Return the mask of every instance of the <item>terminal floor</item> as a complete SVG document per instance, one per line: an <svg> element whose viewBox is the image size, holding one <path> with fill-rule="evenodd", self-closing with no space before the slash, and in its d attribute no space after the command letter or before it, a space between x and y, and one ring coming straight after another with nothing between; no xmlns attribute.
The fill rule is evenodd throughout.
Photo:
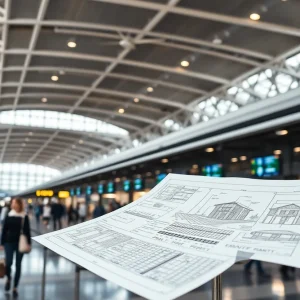
<svg viewBox="0 0 300 300"><path fill-rule="evenodd" d="M279 271L279 266L265 263L264 266L266 270L272 276L269 278L261 278L256 275L256 271L254 268L251 275L246 275L243 271L243 266L237 264L223 274L223 300L252 300L256 299L271 300L293 300L300 299L300 270L296 270L296 275L292 278L283 280ZM46 300L65 300L74 299L74 290L75 268L73 263L49 251L48 257L47 268ZM80 300L137 300L141 298L131 293L114 283L102 279L87 271L82 271L80 283ZM43 248L34 242L34 246L32 252L24 257L22 268L22 276L19 291L19 300L37 300L41 299L41 289L43 258ZM180 300L206 300L211 299L211 283L208 283L201 287L180 298ZM11 295L4 294L4 279L0 279L0 299L13 299Z"/></svg>

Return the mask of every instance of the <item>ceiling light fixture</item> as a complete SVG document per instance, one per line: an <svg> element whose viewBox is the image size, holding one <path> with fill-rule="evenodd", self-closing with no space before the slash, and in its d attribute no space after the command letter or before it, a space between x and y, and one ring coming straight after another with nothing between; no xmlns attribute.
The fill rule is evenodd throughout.
<svg viewBox="0 0 300 300"><path fill-rule="evenodd" d="M235 162L233 163L238 162L238 158L234 157L235 158L231 158L231 162Z"/></svg>
<svg viewBox="0 0 300 300"><path fill-rule="evenodd" d="M70 42L69 40L67 44L69 48L75 48L77 45L75 41L74 40L70 40Z"/></svg>
<svg viewBox="0 0 300 300"><path fill-rule="evenodd" d="M121 108L117 111L121 114L122 114L126 111L122 108Z"/></svg>
<svg viewBox="0 0 300 300"><path fill-rule="evenodd" d="M256 13L252 13L250 16L250 19L254 21L258 21L260 19L260 15Z"/></svg>
<svg viewBox="0 0 300 300"><path fill-rule="evenodd" d="M84 142L84 141L80 139L79 142L79 144L83 144Z"/></svg>
<svg viewBox="0 0 300 300"><path fill-rule="evenodd" d="M132 100L136 103L138 103L140 101L139 98L134 98L134 100Z"/></svg>
<svg viewBox="0 0 300 300"><path fill-rule="evenodd" d="M48 101L46 97L42 97L44 98L41 98L41 102L46 103Z"/></svg>
<svg viewBox="0 0 300 300"><path fill-rule="evenodd" d="M181 61L181 66L184 67L188 67L190 65L189 61L185 60Z"/></svg>
<svg viewBox="0 0 300 300"><path fill-rule="evenodd" d="M60 70L59 73L61 75L65 75L65 71L64 70Z"/></svg>
<svg viewBox="0 0 300 300"><path fill-rule="evenodd" d="M29 140L29 138L25 138L25 141L28 142Z"/></svg>
<svg viewBox="0 0 300 300"><path fill-rule="evenodd" d="M25 147L26 145L26 143L22 143L22 147Z"/></svg>
<svg viewBox="0 0 300 300"><path fill-rule="evenodd" d="M213 147L209 147L205 149L205 152L212 153L210 152L214 152L214 148Z"/></svg>
<svg viewBox="0 0 300 300"><path fill-rule="evenodd" d="M247 160L247 156L240 156L240 160L242 161L246 161Z"/></svg>
<svg viewBox="0 0 300 300"><path fill-rule="evenodd" d="M273 154L274 152L274 155L281 155L282 153L282 151L280 150L274 150Z"/></svg>
<svg viewBox="0 0 300 300"><path fill-rule="evenodd" d="M148 87L147 90L147 92L151 93L151 91L152 93L154 89L153 88L153 87Z"/></svg>
<svg viewBox="0 0 300 300"><path fill-rule="evenodd" d="M169 160L166 158L164 158L160 161L163 163L168 163Z"/></svg>
<svg viewBox="0 0 300 300"><path fill-rule="evenodd" d="M277 132L276 130L276 135L280 136L287 135L288 134L288 130L278 130Z"/></svg>
<svg viewBox="0 0 300 300"><path fill-rule="evenodd" d="M219 45L223 43L222 39L218 38L220 37L215 37L212 42L215 44Z"/></svg>
<svg viewBox="0 0 300 300"><path fill-rule="evenodd" d="M51 76L51 80L54 81L58 81L59 79L60 78L56 75L52 75L54 76Z"/></svg>
<svg viewBox="0 0 300 300"><path fill-rule="evenodd" d="M198 169L198 166L199 165L195 164L191 167L194 169Z"/></svg>
<svg viewBox="0 0 300 300"><path fill-rule="evenodd" d="M294 152L298 153L299 151L300 153L300 147L295 147L294 150Z"/></svg>

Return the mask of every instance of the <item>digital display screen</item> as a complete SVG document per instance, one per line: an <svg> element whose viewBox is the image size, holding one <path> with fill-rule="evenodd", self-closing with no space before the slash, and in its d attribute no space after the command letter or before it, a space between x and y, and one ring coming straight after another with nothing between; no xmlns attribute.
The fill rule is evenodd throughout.
<svg viewBox="0 0 300 300"><path fill-rule="evenodd" d="M74 189L70 189L70 196L74 196L75 194L75 193Z"/></svg>
<svg viewBox="0 0 300 300"><path fill-rule="evenodd" d="M115 191L115 186L114 182L108 182L106 188L106 192L109 193L114 193Z"/></svg>
<svg viewBox="0 0 300 300"><path fill-rule="evenodd" d="M260 177L268 177L275 176L279 175L280 171L280 167L279 158L275 156L267 156L265 157L261 157L253 158L251 161L251 174Z"/></svg>
<svg viewBox="0 0 300 300"><path fill-rule="evenodd" d="M78 187L76 189L76 195L79 196L81 195L81 189L82 188Z"/></svg>
<svg viewBox="0 0 300 300"><path fill-rule="evenodd" d="M216 177L222 177L223 175L223 168L222 164L213 164L215 165L210 165L202 167L202 174L203 176Z"/></svg>
<svg viewBox="0 0 300 300"><path fill-rule="evenodd" d="M135 191L139 191L143 189L143 179L139 178L135 178L137 179L134 179L134 189Z"/></svg>
<svg viewBox="0 0 300 300"><path fill-rule="evenodd" d="M98 193L102 195L103 193L104 195L104 184L99 184L98 187Z"/></svg>
<svg viewBox="0 0 300 300"><path fill-rule="evenodd" d="M131 181L129 180L124 180L123 183L123 189L125 192L129 192L131 189Z"/></svg>
<svg viewBox="0 0 300 300"><path fill-rule="evenodd" d="M86 189L86 195L91 195L92 193L92 187L91 186L87 186Z"/></svg>
<svg viewBox="0 0 300 300"><path fill-rule="evenodd" d="M157 184L158 183L159 183L168 175L164 173L160 173L162 174L158 174L156 177Z"/></svg>

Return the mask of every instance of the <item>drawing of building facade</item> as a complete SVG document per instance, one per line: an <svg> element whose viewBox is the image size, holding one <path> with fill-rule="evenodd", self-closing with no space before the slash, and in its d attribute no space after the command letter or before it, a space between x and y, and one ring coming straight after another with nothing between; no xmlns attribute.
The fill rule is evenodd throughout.
<svg viewBox="0 0 300 300"><path fill-rule="evenodd" d="M230 202L228 203L216 204L213 210L207 217L222 220L245 220L245 219L252 209L236 202Z"/></svg>
<svg viewBox="0 0 300 300"><path fill-rule="evenodd" d="M300 224L300 206L293 204L288 204L290 205L286 205L275 208L271 208L268 214L262 223L271 224L295 225Z"/></svg>
<svg viewBox="0 0 300 300"><path fill-rule="evenodd" d="M266 230L262 231L255 231L251 232L249 237L246 238L251 239L267 241L279 241L283 242L288 241L300 241L300 234L294 232L288 231L273 231Z"/></svg>

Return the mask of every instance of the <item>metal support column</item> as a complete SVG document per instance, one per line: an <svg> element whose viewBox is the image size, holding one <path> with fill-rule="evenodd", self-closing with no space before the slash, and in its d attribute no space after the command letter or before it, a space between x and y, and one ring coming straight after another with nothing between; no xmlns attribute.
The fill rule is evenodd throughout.
<svg viewBox="0 0 300 300"><path fill-rule="evenodd" d="M76 265L75 274L75 289L74 300L79 300L80 296L79 294L80 292L80 266Z"/></svg>
<svg viewBox="0 0 300 300"><path fill-rule="evenodd" d="M222 282L221 275L219 275L213 279L212 286L212 300L222 300Z"/></svg>
<svg viewBox="0 0 300 300"><path fill-rule="evenodd" d="M47 255L47 248L45 247L43 247L43 268L42 281L41 296L41 300L45 300L45 294L46 278L46 271Z"/></svg>

